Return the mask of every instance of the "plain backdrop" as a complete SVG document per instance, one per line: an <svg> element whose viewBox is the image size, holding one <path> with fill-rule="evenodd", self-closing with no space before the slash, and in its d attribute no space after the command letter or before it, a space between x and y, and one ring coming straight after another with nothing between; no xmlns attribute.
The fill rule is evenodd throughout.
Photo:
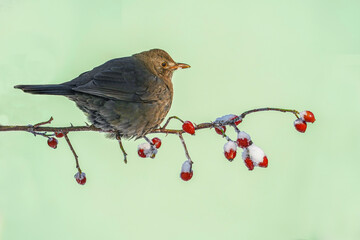
<svg viewBox="0 0 360 240"><path fill-rule="evenodd" d="M217 117L227 114L239 114L249 109L261 107L280 107L314 111L317 121L309 125L306 134L299 133L293 128L294 115L279 113L256 113L246 118L239 128L250 134L254 142L263 148L269 159L269 168L263 169L247 170L239 155L231 164L223 156L224 140L212 130L197 131L196 136L184 136L194 163L194 177L187 183L179 178L181 165L186 159L179 139L175 136L157 135L164 143L155 159L142 159L137 156L137 147L143 140L124 142L130 162L125 166L117 141L105 139L104 134L89 132L69 134L82 166L89 179L85 186L78 185L72 177L76 172L73 156L63 138L56 150L47 147L45 138L22 132L0 132L0 239L89 239L171 239L322 240L360 240L359 141L360 93L360 1L238 1L135 1L96 1L0 0L0 124L33 124L55 117L52 126L84 125L87 117L72 102L63 97L30 95L12 88L18 84L40 84L65 82L112 58L126 56L153 48L161 48L169 52L176 61L188 63L192 68L175 72L173 79L175 91L173 105L169 114L197 123L213 121ZM180 124L173 122L170 127L181 128Z"/></svg>

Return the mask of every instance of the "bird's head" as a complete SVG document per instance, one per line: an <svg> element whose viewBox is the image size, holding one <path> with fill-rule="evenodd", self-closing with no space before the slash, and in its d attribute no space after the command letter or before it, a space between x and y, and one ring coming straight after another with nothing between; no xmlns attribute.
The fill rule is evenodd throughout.
<svg viewBox="0 0 360 240"><path fill-rule="evenodd" d="M153 74L162 79L170 81L172 77L173 72L178 69L189 68L190 68L190 66L186 64L182 63L176 63L171 57L168 53L163 50L159 49L151 49L153 50L146 51L136 54L133 55L145 64L145 65Z"/></svg>

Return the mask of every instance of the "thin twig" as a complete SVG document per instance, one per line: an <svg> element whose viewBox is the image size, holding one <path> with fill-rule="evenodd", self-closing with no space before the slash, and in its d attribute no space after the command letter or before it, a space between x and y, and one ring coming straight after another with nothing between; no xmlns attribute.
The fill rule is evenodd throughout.
<svg viewBox="0 0 360 240"><path fill-rule="evenodd" d="M75 151L67 135L67 133L64 133L64 136L73 154L75 158L76 164L76 168L77 168L80 175L80 177L82 172L81 170L78 159L78 156Z"/></svg>
<svg viewBox="0 0 360 240"><path fill-rule="evenodd" d="M179 133L178 135L184 148L185 152L185 154L187 158L191 163L192 165L193 163L193 161L192 161L187 148L186 144L182 135L182 133Z"/></svg>
<svg viewBox="0 0 360 240"><path fill-rule="evenodd" d="M184 121L178 117L176 116L171 116L173 117L169 117L166 122L163 126L164 127L159 128L161 129L165 129L168 124L169 124L172 119L176 119L183 123L184 123Z"/></svg>
<svg viewBox="0 0 360 240"><path fill-rule="evenodd" d="M51 118L47 121L38 123L33 126L34 130L35 129L40 126L43 125L49 124L53 121L53 117L49 117Z"/></svg>
<svg viewBox="0 0 360 240"><path fill-rule="evenodd" d="M250 110L245 112L240 115L239 116L239 117L244 118L245 118L245 116L251 113L263 111L274 111L285 112L283 113L288 112L292 113L298 118L299 118L298 116L299 112L296 110L287 109L277 108L272 108L266 107L268 108L261 108Z"/></svg>

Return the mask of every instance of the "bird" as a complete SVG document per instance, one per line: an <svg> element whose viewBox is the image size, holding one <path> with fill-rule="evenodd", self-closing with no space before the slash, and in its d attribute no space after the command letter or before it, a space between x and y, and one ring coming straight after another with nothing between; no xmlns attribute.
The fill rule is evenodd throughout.
<svg viewBox="0 0 360 240"><path fill-rule="evenodd" d="M13 87L22 90L26 93L46 95L59 95L64 96L76 103L77 107L85 113L92 124L103 131L115 133L119 137L128 139L146 137L146 134L159 127L169 111L173 100L173 90L172 77L175 70L180 69L191 68L188 64L175 62L166 51L159 49L152 49L125 57L112 59L88 71L69 81L59 84L33 85L17 85Z"/></svg>

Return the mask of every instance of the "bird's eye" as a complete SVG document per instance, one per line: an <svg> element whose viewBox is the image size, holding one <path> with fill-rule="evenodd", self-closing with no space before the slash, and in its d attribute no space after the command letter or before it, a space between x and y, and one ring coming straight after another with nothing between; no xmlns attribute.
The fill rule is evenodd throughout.
<svg viewBox="0 0 360 240"><path fill-rule="evenodd" d="M166 67L167 66L167 62L163 62L161 65L163 66L161 67Z"/></svg>

